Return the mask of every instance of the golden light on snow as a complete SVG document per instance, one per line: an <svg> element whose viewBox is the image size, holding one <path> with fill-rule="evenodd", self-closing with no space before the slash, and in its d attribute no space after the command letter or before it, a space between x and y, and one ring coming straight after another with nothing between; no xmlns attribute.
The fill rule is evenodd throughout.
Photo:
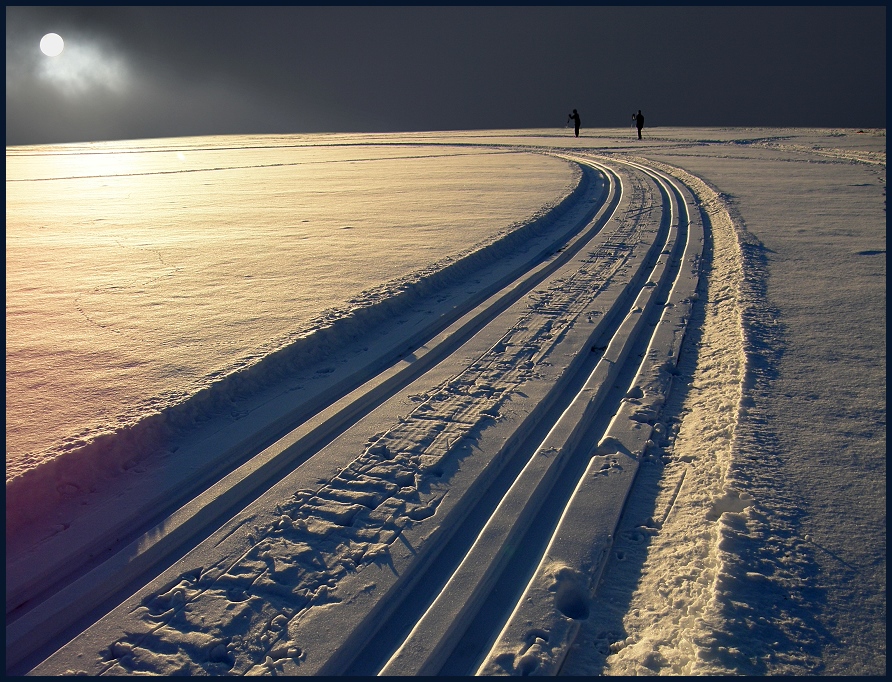
<svg viewBox="0 0 892 682"><path fill-rule="evenodd" d="M457 154L434 147L407 155L400 147L383 148L361 165L351 147L253 148L249 138L211 137L185 141L97 142L43 149L41 154L11 153L7 161L7 360L20 371L13 374L25 382L7 406L7 421L18 420L7 428L7 452L21 472L32 460L24 454L47 452L70 435L76 442L85 428L96 434L105 426L96 417L110 404L118 415L177 382L170 395L196 393L203 376L229 366L308 329L318 311L345 307L359 293L405 276L446 255L456 254L528 217L566 189L573 178L566 163L541 155ZM84 48L69 46L68 61ZM56 371L63 353L67 372ZM54 424L48 430L39 424L49 418Z"/></svg>
<svg viewBox="0 0 892 682"><path fill-rule="evenodd" d="M40 40L40 50L47 56L54 57L60 55L64 48L64 42L61 36L55 33L48 33Z"/></svg>

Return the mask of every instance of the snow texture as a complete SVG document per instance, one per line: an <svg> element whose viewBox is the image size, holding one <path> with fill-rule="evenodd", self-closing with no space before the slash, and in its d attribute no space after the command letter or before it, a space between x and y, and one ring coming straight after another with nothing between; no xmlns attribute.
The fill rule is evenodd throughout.
<svg viewBox="0 0 892 682"><path fill-rule="evenodd" d="M94 358L104 382L131 377L131 394L155 386L138 406L121 390L110 410L89 399L53 427L59 439L14 462L7 483L7 673L12 674L772 674L885 674L885 131L652 129L640 143L624 131L502 131L437 134L222 138L7 150L7 367L21 395L7 404L8 459L38 422L43 370ZM139 228L126 204L39 204L33 189L56 183L59 193L153 188ZM74 268L82 283L32 270L31 263L101 263L116 238L127 269ZM74 371L43 415L52 421L84 386ZM186 315L167 328L145 294L154 288ZM222 172L247 192L236 202L204 180ZM181 360L203 347L190 338L218 339L187 370ZM294 230L301 214L327 227L314 234ZM77 237L104 219L116 224L97 238ZM265 285L234 281L263 265ZM301 286L291 271L310 259L309 276ZM335 231L363 235L333 248ZM34 328L34 353L15 335ZM299 300L316 277L318 293ZM152 385L138 374L170 378Z"/></svg>

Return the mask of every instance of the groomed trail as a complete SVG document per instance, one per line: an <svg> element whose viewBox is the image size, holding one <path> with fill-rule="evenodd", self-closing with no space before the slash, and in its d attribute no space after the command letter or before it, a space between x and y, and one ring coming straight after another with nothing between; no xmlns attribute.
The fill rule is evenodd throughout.
<svg viewBox="0 0 892 682"><path fill-rule="evenodd" d="M13 605L7 588L7 672L41 675L199 674L382 675L559 674L580 626L598 606L599 582L639 466L667 439L664 413L703 276L701 266L711 224L703 205L705 188L642 160L554 152L582 170L580 185L532 248L467 274L364 339L366 378L355 386L329 368L298 426L137 536L128 538L47 589L23 579ZM670 495L660 514L664 522L675 498Z"/></svg>

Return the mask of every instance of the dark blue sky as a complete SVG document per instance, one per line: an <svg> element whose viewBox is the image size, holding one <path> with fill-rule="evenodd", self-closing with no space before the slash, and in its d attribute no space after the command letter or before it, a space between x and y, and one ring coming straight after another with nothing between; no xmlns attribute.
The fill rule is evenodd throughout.
<svg viewBox="0 0 892 682"><path fill-rule="evenodd" d="M583 127L626 127L633 112L643 109L649 126L765 126L886 127L886 7L502 7L282 7L260 8L228 7L7 7L7 145L231 133L269 133L562 127L571 108L579 109ZM66 42L66 50L56 58L42 56L37 43L46 32L58 32Z"/></svg>

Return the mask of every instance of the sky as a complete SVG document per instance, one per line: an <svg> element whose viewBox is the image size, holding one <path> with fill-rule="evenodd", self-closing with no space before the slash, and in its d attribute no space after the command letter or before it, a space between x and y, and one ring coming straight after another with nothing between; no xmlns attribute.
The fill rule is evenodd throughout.
<svg viewBox="0 0 892 682"><path fill-rule="evenodd" d="M886 7L820 7L510 7L78 7L6 7L6 145L39 144L200 135L428 131L564 127L570 110L578 108L583 128L625 127L640 108L647 126L772 126L886 128ZM66 44L62 54L49 58L39 50L40 37L54 31Z"/></svg>

